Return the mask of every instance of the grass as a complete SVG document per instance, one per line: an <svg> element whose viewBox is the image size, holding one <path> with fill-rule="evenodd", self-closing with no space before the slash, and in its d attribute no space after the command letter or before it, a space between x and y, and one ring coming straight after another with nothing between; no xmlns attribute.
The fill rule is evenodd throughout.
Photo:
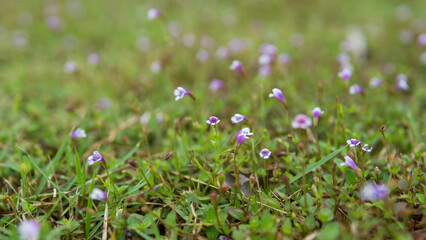
<svg viewBox="0 0 426 240"><path fill-rule="evenodd" d="M425 189L425 93L426 63L420 59L426 48L416 44L416 38L426 31L425 1L410 2L411 15L402 20L400 2L395 0L329 2L325 1L213 1L108 1L101 2L66 1L50 2L8 1L0 9L0 106L2 114L0 122L0 239L19 239L18 225L32 218L41 224L40 239L225 239L354 239L371 238L420 239L424 237ZM259 76L259 48L264 43L271 43L291 56L291 62L284 66L276 59L269 76ZM291 120L302 112L310 117L315 106L324 110L316 125L304 130L291 128ZM365 184L386 184L390 194L383 199L370 201L360 192ZM341 68L335 57L346 50L354 71L348 83L337 76ZM225 60L216 56L216 49L240 38L244 43L244 50L232 52ZM350 148L345 141L354 137L374 147L372 153L362 153L360 148ZM253 135L237 148L235 133L247 126ZM193 95L174 102L173 90L180 86L190 90ZM395 90L397 74L406 74L409 90ZM107 201L94 200L88 196L95 187L108 193ZM103 154L105 162L88 165L87 160L94 150ZM268 97L273 88L281 88L285 97L286 107L277 99ZM215 93L208 89L212 78L221 79L226 86ZM159 8L165 15L152 21L146 20L149 8ZM229 68L233 59L242 61L246 76ZM58 30L48 28L46 20L56 15L62 24ZM354 159L360 170L340 165L348 154ZM248 120L233 125L230 119L236 112L248 116ZM71 133L77 128L85 129L88 137L71 139ZM100 62L92 65L86 61L90 52L99 54ZM375 89L368 85L372 77L380 77L384 83ZM204 123L212 115L222 120L215 128ZM365 93L351 95L348 90L354 84L360 85ZM67 61L74 61L78 69L69 73L63 70ZM202 48L210 54L205 63L196 58ZM258 153L265 148L273 151L270 158L262 159ZM151 69L155 60L163 66L157 73ZM344 39L358 47L344 50ZM205 35L213 40L211 48ZM179 30L179 37L169 33Z"/></svg>

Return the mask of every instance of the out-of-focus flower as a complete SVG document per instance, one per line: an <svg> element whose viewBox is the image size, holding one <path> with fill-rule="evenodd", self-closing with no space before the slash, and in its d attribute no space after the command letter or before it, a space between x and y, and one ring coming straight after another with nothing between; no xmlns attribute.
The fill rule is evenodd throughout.
<svg viewBox="0 0 426 240"><path fill-rule="evenodd" d="M299 33L293 33L290 37L290 42L292 46L297 47L302 47L304 43L304 38L303 34Z"/></svg>
<svg viewBox="0 0 426 240"><path fill-rule="evenodd" d="M98 151L94 151L93 154L94 155L89 156L87 159L89 165L92 165L97 162L105 162L104 158L103 157Z"/></svg>
<svg viewBox="0 0 426 240"><path fill-rule="evenodd" d="M281 102L286 103L285 97L284 96L281 90L277 88L275 88L271 91L273 92L269 94L270 99L271 98L274 97L281 101Z"/></svg>
<svg viewBox="0 0 426 240"><path fill-rule="evenodd" d="M404 44L410 44L414 41L415 37L415 35L413 31L409 29L403 29L402 31L401 29L399 36L399 40Z"/></svg>
<svg viewBox="0 0 426 240"><path fill-rule="evenodd" d="M212 126L217 125L220 121L220 119L214 116L210 116L208 120L206 120L206 123Z"/></svg>
<svg viewBox="0 0 426 240"><path fill-rule="evenodd" d="M272 58L274 58L277 54L278 51L276 46L272 44L268 43L265 43L261 45L260 49L260 53L263 55L268 55Z"/></svg>
<svg viewBox="0 0 426 240"><path fill-rule="evenodd" d="M404 74L398 74L395 78L396 81L407 81L408 79L406 75Z"/></svg>
<svg viewBox="0 0 426 240"><path fill-rule="evenodd" d="M396 79L396 83L395 88L398 90L409 90L409 86L407 80L408 80L406 75L404 74L398 74L395 79Z"/></svg>
<svg viewBox="0 0 426 240"><path fill-rule="evenodd" d="M140 119L140 123L144 125L147 125L151 117L151 114L149 112L145 112L141 115Z"/></svg>
<svg viewBox="0 0 426 240"><path fill-rule="evenodd" d="M258 61L259 65L263 66L272 64L273 60L273 58L269 55L265 54L261 54L263 55L259 56Z"/></svg>
<svg viewBox="0 0 426 240"><path fill-rule="evenodd" d="M266 149L262 149L259 154L261 158L266 159L268 159L270 157L271 153L271 152L270 150L265 148Z"/></svg>
<svg viewBox="0 0 426 240"><path fill-rule="evenodd" d="M194 34L190 33L187 33L189 34L185 34L182 38L182 41L185 47L186 46L187 48L191 48L194 44L196 40L196 36Z"/></svg>
<svg viewBox="0 0 426 240"><path fill-rule="evenodd" d="M64 72L70 74L76 72L77 68L77 64L73 61L67 61L64 66Z"/></svg>
<svg viewBox="0 0 426 240"><path fill-rule="evenodd" d="M47 25L50 29L55 31L60 30L61 26L61 22L59 18L55 16L50 16L52 17L48 17L46 21Z"/></svg>
<svg viewBox="0 0 426 240"><path fill-rule="evenodd" d="M224 46L220 46L216 51L216 56L221 59L226 59L230 56L230 52L228 48Z"/></svg>
<svg viewBox="0 0 426 240"><path fill-rule="evenodd" d="M204 49L200 49L197 53L196 57L198 57L196 58L202 62L206 62L209 59L210 55L208 51Z"/></svg>
<svg viewBox="0 0 426 240"><path fill-rule="evenodd" d="M206 48L212 48L214 45L214 40L209 36L202 36L200 40L201 47Z"/></svg>
<svg viewBox="0 0 426 240"><path fill-rule="evenodd" d="M312 112L314 119L318 119L320 116L321 115L325 112L323 111L318 107L315 107Z"/></svg>
<svg viewBox="0 0 426 240"><path fill-rule="evenodd" d="M350 56L346 53L339 53L336 58L337 62L341 65L346 65L344 64L350 63Z"/></svg>
<svg viewBox="0 0 426 240"><path fill-rule="evenodd" d="M155 74L155 73L159 73L162 69L162 65L161 61L157 61L159 60L152 62L150 66L150 71Z"/></svg>
<svg viewBox="0 0 426 240"><path fill-rule="evenodd" d="M149 50L151 46L151 42L150 42L149 38L145 37L141 37L137 39L136 44L137 48L141 51L145 52Z"/></svg>
<svg viewBox="0 0 426 240"><path fill-rule="evenodd" d="M237 139L237 146L239 146L247 139L249 139L249 136L253 135L253 133L251 133L249 128L244 128L239 131L238 131L236 135L235 135Z"/></svg>
<svg viewBox="0 0 426 240"><path fill-rule="evenodd" d="M372 152L373 148L374 147L367 145L369 144L364 144L362 147L362 151L365 152Z"/></svg>
<svg viewBox="0 0 426 240"><path fill-rule="evenodd" d="M23 34L22 34L16 33L18 34L14 34L13 39L13 44L17 49L22 50L27 46L28 42L28 41L27 37Z"/></svg>
<svg viewBox="0 0 426 240"><path fill-rule="evenodd" d="M92 192L90 193L89 197L94 200L105 201L108 199L107 193L97 188L93 188Z"/></svg>
<svg viewBox="0 0 426 240"><path fill-rule="evenodd" d="M158 123L163 123L165 120L165 115L162 113L160 112L156 114L156 119Z"/></svg>
<svg viewBox="0 0 426 240"><path fill-rule="evenodd" d="M98 64L100 60L100 56L99 55L95 53L92 53L88 55L87 61L90 65L94 65Z"/></svg>
<svg viewBox="0 0 426 240"><path fill-rule="evenodd" d="M364 94L364 91L362 87L357 84L355 84L351 86L350 85L349 92L351 95L358 94Z"/></svg>
<svg viewBox="0 0 426 240"><path fill-rule="evenodd" d="M26 220L19 224L18 229L19 235L22 240L38 240L40 236L41 228L40 224L35 220Z"/></svg>
<svg viewBox="0 0 426 240"><path fill-rule="evenodd" d="M210 82L209 89L212 92L216 92L224 87L225 85L223 81L218 79L214 79Z"/></svg>
<svg viewBox="0 0 426 240"><path fill-rule="evenodd" d="M382 85L383 83L382 79L378 78L374 77L376 78L371 78L369 84L371 88L376 88Z"/></svg>
<svg viewBox="0 0 426 240"><path fill-rule="evenodd" d="M292 128L297 129L307 129L312 125L312 121L311 118L304 114L297 114L291 123Z"/></svg>
<svg viewBox="0 0 426 240"><path fill-rule="evenodd" d="M228 45L230 50L233 52L239 52L244 50L247 46L244 40L240 39L232 39L229 43Z"/></svg>
<svg viewBox="0 0 426 240"><path fill-rule="evenodd" d="M181 87L177 87L174 91L175 99L175 101L177 101L181 99L186 95L188 95L192 97L193 96L191 92L190 91L186 89Z"/></svg>
<svg viewBox="0 0 426 240"><path fill-rule="evenodd" d="M346 81L348 81L352 75L352 71L349 69L347 68L345 68L341 70L338 74L339 77Z"/></svg>
<svg viewBox="0 0 426 240"><path fill-rule="evenodd" d="M81 129L82 128L77 128L76 130L72 132L71 137L71 139L79 138L83 138L87 137L85 130Z"/></svg>
<svg viewBox="0 0 426 240"><path fill-rule="evenodd" d="M247 120L247 117L241 114L237 113L235 114L231 117L231 122L235 124L240 122L243 121Z"/></svg>
<svg viewBox="0 0 426 240"><path fill-rule="evenodd" d="M399 5L396 9L396 17L397 17L399 21L405 21L410 19L412 15L412 11L410 7L408 5L402 4L404 5Z"/></svg>
<svg viewBox="0 0 426 240"><path fill-rule="evenodd" d="M112 103L110 99L105 97L106 98L101 98L98 102L98 108L102 110L109 108L112 106Z"/></svg>
<svg viewBox="0 0 426 240"><path fill-rule="evenodd" d="M349 167L350 167L356 171L359 171L359 168L358 167L351 157L347 156L343 157L345 158L345 162L340 164L340 166L344 166L345 165Z"/></svg>
<svg viewBox="0 0 426 240"><path fill-rule="evenodd" d="M389 195L389 188L384 184L376 184L372 182L367 182L361 189L361 195L364 200L368 201L385 200Z"/></svg>
<svg viewBox="0 0 426 240"><path fill-rule="evenodd" d="M151 21L152 20L162 17L163 15L161 11L157 9L152 8L148 10L147 15L147 19Z"/></svg>
<svg viewBox="0 0 426 240"><path fill-rule="evenodd" d="M359 146L361 145L361 141L357 139L349 139L351 140L347 140L348 145L352 148L356 148L354 147Z"/></svg>
<svg viewBox="0 0 426 240"><path fill-rule="evenodd" d="M271 73L271 67L268 65L263 65L265 66L261 66L259 69L259 72L258 72L261 77L268 77Z"/></svg>
<svg viewBox="0 0 426 240"><path fill-rule="evenodd" d="M282 64L284 65L288 65L291 61L291 56L289 54L285 53L281 53L278 57L278 61Z"/></svg>
<svg viewBox="0 0 426 240"><path fill-rule="evenodd" d="M417 42L419 46L426 46L426 33L422 33L424 34L420 34L417 39Z"/></svg>
<svg viewBox="0 0 426 240"><path fill-rule="evenodd" d="M179 37L181 32L181 28L182 28L179 22L173 21L172 21L168 23L168 29L170 33L173 38L177 38Z"/></svg>

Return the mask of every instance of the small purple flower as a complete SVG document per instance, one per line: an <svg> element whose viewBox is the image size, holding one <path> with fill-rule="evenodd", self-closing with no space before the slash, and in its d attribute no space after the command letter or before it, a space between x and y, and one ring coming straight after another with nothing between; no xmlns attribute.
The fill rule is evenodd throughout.
<svg viewBox="0 0 426 240"><path fill-rule="evenodd" d="M237 138L237 146L239 146L247 139L249 139L249 136L253 135L253 133L251 133L249 128L244 128L237 132L237 134L235 135Z"/></svg>
<svg viewBox="0 0 426 240"><path fill-rule="evenodd" d="M67 61L64 66L64 72L70 74L71 74L77 71L77 64L73 61Z"/></svg>
<svg viewBox="0 0 426 240"><path fill-rule="evenodd" d="M262 149L259 154L261 158L266 159L268 159L270 157L271 153L271 152L270 150L265 148L266 149Z"/></svg>
<svg viewBox="0 0 426 240"><path fill-rule="evenodd" d="M98 151L94 151L93 154L94 155L89 156L87 159L89 165L93 165L96 162L105 162L104 158L103 157Z"/></svg>
<svg viewBox="0 0 426 240"><path fill-rule="evenodd" d="M152 20L162 17L162 15L163 15L161 11L157 9L152 8L148 10L147 15L147 19L151 21Z"/></svg>
<svg viewBox="0 0 426 240"><path fill-rule="evenodd" d="M150 66L150 71L155 74L160 72L162 69L162 65L161 61L157 61L159 60L152 62Z"/></svg>
<svg viewBox="0 0 426 240"><path fill-rule="evenodd" d="M86 131L80 128L77 128L71 135L71 139L79 138L83 138L87 137L86 133L84 132Z"/></svg>
<svg viewBox="0 0 426 240"><path fill-rule="evenodd" d="M93 65L94 65L98 64L100 60L100 56L99 55L95 53L91 53L87 58L87 60L88 64Z"/></svg>
<svg viewBox="0 0 426 240"><path fill-rule="evenodd" d="M220 121L220 119L214 116L210 116L208 120L206 120L206 123L212 126L217 125Z"/></svg>
<svg viewBox="0 0 426 240"><path fill-rule="evenodd" d="M376 184L372 182L367 182L361 189L361 195L364 200L368 201L385 200L389 195L389 188L384 184Z"/></svg>
<svg viewBox="0 0 426 240"><path fill-rule="evenodd" d="M277 99L284 103L286 103L286 101L284 96L281 90L277 88L275 88L271 91L273 92L269 94L270 99L272 97L278 98Z"/></svg>
<svg viewBox="0 0 426 240"><path fill-rule="evenodd" d="M364 144L362 147L362 151L365 152L372 152L373 148L374 147L367 145L369 144Z"/></svg>
<svg viewBox="0 0 426 240"><path fill-rule="evenodd" d="M101 98L98 102L98 108L102 110L104 110L108 108L111 108L112 104L111 100L110 99L105 97L106 98Z"/></svg>
<svg viewBox="0 0 426 240"><path fill-rule="evenodd" d="M182 41L184 45L188 48L191 48L194 44L196 40L196 36L195 35L191 33L189 33L185 34L182 38Z"/></svg>
<svg viewBox="0 0 426 240"><path fill-rule="evenodd" d="M228 48L224 46L221 46L217 48L216 53L215 53L218 58L222 59L226 59L230 56L230 52Z"/></svg>
<svg viewBox="0 0 426 240"><path fill-rule="evenodd" d="M259 65L263 66L272 64L273 63L273 59L270 55L264 54L260 56L259 55L258 61Z"/></svg>
<svg viewBox="0 0 426 240"><path fill-rule="evenodd" d="M40 236L41 228L40 224L35 220L27 220L22 222L21 222L18 227L18 230L20 238L24 240L38 240Z"/></svg>
<svg viewBox="0 0 426 240"><path fill-rule="evenodd" d="M204 49L202 49L198 51L196 56L198 60L200 60L202 62L207 62L205 61L209 60L210 56L209 52L206 50Z"/></svg>
<svg viewBox="0 0 426 240"><path fill-rule="evenodd" d="M396 74L395 81L399 82L400 81L404 81L406 82L408 80L407 75L406 75L402 73L401 73L397 75Z"/></svg>
<svg viewBox="0 0 426 240"><path fill-rule="evenodd" d="M360 94L364 94L364 91L362 87L357 84L355 84L351 86L350 85L349 92L351 95Z"/></svg>
<svg viewBox="0 0 426 240"><path fill-rule="evenodd" d="M232 39L229 43L228 45L230 50L233 52L238 52L242 51L247 47L245 42L243 41L245 40L239 39Z"/></svg>
<svg viewBox="0 0 426 240"><path fill-rule="evenodd" d="M279 62L284 65L287 65L291 62L291 58L289 54L285 53L281 53L278 57Z"/></svg>
<svg viewBox="0 0 426 240"><path fill-rule="evenodd" d="M352 148L356 148L354 147L359 146L361 145L361 141L357 139L349 139L351 140L347 140L348 145Z"/></svg>
<svg viewBox="0 0 426 240"><path fill-rule="evenodd" d="M398 90L409 90L409 86L406 80L400 80L396 82L395 88Z"/></svg>
<svg viewBox="0 0 426 240"><path fill-rule="evenodd" d="M268 65L262 65L264 66L260 66L259 71L259 75L262 77L268 77L271 73L271 67Z"/></svg>
<svg viewBox="0 0 426 240"><path fill-rule="evenodd" d="M60 29L61 27L61 22L59 18L55 16L50 16L52 17L49 17L46 21L47 24L50 29L55 31Z"/></svg>
<svg viewBox="0 0 426 240"><path fill-rule="evenodd" d="M341 78L346 81L348 81L352 75L352 71L350 69L346 68L345 68L339 72L338 75Z"/></svg>
<svg viewBox="0 0 426 240"><path fill-rule="evenodd" d="M261 45L260 50L261 54L270 55L268 56L274 57L276 56L278 51L276 46L272 44L268 43L265 43Z"/></svg>
<svg viewBox="0 0 426 240"><path fill-rule="evenodd" d="M240 122L243 121L247 120L247 117L241 114L237 113L235 114L231 117L231 122L235 124Z"/></svg>
<svg viewBox="0 0 426 240"><path fill-rule="evenodd" d="M92 192L90 193L89 197L94 200L105 201L108 199L107 193L97 188L93 188Z"/></svg>
<svg viewBox="0 0 426 240"><path fill-rule="evenodd" d="M360 170L359 169L356 164L351 157L347 156L343 157L345 158L345 162L340 164L340 166L344 166L345 165L349 167L350 167L356 171Z"/></svg>
<svg viewBox="0 0 426 240"><path fill-rule="evenodd" d="M420 34L417 39L417 42L419 46L426 46L426 33L422 33L424 34Z"/></svg>
<svg viewBox="0 0 426 240"><path fill-rule="evenodd" d="M320 116L321 115L325 112L323 111L318 107L315 107L312 112L314 119L318 119Z"/></svg>
<svg viewBox="0 0 426 240"><path fill-rule="evenodd" d="M230 64L230 68L231 70L235 70L241 72L243 71L243 67L241 62L237 60L233 60L231 66Z"/></svg>
<svg viewBox="0 0 426 240"><path fill-rule="evenodd" d="M371 88L376 88L382 85L383 83L382 79L378 78L372 78L371 77L370 82L369 84Z"/></svg>
<svg viewBox="0 0 426 240"><path fill-rule="evenodd" d="M203 48L212 48L214 45L214 40L209 36L202 36L200 40L200 43Z"/></svg>
<svg viewBox="0 0 426 240"><path fill-rule="evenodd" d="M210 82L209 89L212 92L216 92L221 89L225 86L224 82L218 79L214 79Z"/></svg>
<svg viewBox="0 0 426 240"><path fill-rule="evenodd" d="M300 114L296 115L291 124L292 128L297 129L307 129L312 125L312 121L311 118L304 114Z"/></svg>
<svg viewBox="0 0 426 240"><path fill-rule="evenodd" d="M174 90L175 100L176 101L177 101L181 99L186 95L192 96L192 93L188 90L184 88L180 87L178 87Z"/></svg>

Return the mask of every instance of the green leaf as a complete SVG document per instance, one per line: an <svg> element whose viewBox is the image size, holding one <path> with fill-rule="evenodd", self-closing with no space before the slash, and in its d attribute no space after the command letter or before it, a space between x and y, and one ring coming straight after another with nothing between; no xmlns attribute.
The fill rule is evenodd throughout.
<svg viewBox="0 0 426 240"><path fill-rule="evenodd" d="M318 219L324 223L325 222L327 222L333 220L334 216L334 214L330 209L326 208L322 208L319 213L318 215Z"/></svg>
<svg viewBox="0 0 426 240"><path fill-rule="evenodd" d="M219 235L219 231L213 226L211 226L206 229L206 234L209 239L217 239Z"/></svg>
<svg viewBox="0 0 426 240"><path fill-rule="evenodd" d="M318 167L322 165L334 157L341 152L347 148L347 146L345 146L333 152L327 156L316 163L311 165L305 169L304 175L310 172ZM303 176L303 173L299 173L290 180L290 184L291 183L297 180Z"/></svg>
<svg viewBox="0 0 426 240"><path fill-rule="evenodd" d="M338 222L332 222L327 225L321 230L319 235L318 236L318 240L331 240L338 239L338 238L340 234L340 227Z"/></svg>
<svg viewBox="0 0 426 240"><path fill-rule="evenodd" d="M230 215L235 218L235 219L240 220L243 218L244 218L244 213L241 209L237 208L229 208L228 211L229 215Z"/></svg>
<svg viewBox="0 0 426 240"><path fill-rule="evenodd" d="M273 232L276 230L274 226L275 226L276 221L276 217L267 212L265 212L261 219L260 224L258 228L258 231L263 232Z"/></svg>

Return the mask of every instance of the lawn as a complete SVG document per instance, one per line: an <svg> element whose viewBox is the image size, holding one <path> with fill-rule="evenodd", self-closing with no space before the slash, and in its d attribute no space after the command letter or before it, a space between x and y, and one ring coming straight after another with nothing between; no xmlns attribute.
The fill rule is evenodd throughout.
<svg viewBox="0 0 426 240"><path fill-rule="evenodd" d="M304 0L300 1L197 1L193 0L165 1L81 1L77 0L49 1L2 1L0 9L0 200L0 239L325 239L426 239L425 113L426 102L426 1L369 0L349 1Z"/></svg>

